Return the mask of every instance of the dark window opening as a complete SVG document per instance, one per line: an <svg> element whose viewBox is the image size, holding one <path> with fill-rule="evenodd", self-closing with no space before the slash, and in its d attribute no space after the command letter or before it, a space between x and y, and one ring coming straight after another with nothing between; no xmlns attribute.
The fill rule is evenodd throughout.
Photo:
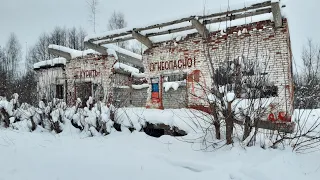
<svg viewBox="0 0 320 180"><path fill-rule="evenodd" d="M164 79L165 82L170 82L183 81L187 79L187 74L185 73L181 74L173 74L165 76Z"/></svg>
<svg viewBox="0 0 320 180"><path fill-rule="evenodd" d="M253 99L264 98L277 97L278 95L278 87L276 86L258 86L256 87L248 88L249 92L248 94L243 97L247 98L251 98Z"/></svg>
<svg viewBox="0 0 320 180"><path fill-rule="evenodd" d="M61 99L63 99L63 85L56 85L56 98Z"/></svg>
<svg viewBox="0 0 320 180"><path fill-rule="evenodd" d="M76 86L76 98L80 98L82 102L82 107L85 107L86 105L86 101L90 98L88 97L92 96L92 83L90 82L83 82L81 83L77 83Z"/></svg>

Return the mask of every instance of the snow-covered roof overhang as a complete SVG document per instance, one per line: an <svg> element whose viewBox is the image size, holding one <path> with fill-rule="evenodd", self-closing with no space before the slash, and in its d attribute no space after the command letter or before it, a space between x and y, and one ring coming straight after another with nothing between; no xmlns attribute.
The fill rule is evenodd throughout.
<svg viewBox="0 0 320 180"><path fill-rule="evenodd" d="M201 36L206 37L207 34L212 31L216 31L218 29L208 29L208 25L241 19L245 19L249 17L258 16L272 13L273 19L276 27L282 27L282 20L280 4L277 0L268 1L249 5L242 8L230 10L230 9L224 12L212 13L207 15L203 15L204 12L193 15L171 20L165 22L148 25L135 28L127 28L105 32L106 33L89 35L85 39L85 41L98 46L120 42L135 39L145 45L149 48L153 47L154 43L172 40L172 34L177 33L182 33L182 35L195 33L198 32ZM247 22L244 20L242 23L243 25ZM270 15L266 17L270 20ZM267 20L265 19L259 19L262 20Z"/></svg>
<svg viewBox="0 0 320 180"><path fill-rule="evenodd" d="M48 48L49 53L53 54L57 56L60 56L68 60L73 59L80 57L84 57L85 56L94 54L99 55L100 55L100 53L91 49L86 50L82 51L77 50L69 48L64 46L50 44Z"/></svg>
<svg viewBox="0 0 320 180"><path fill-rule="evenodd" d="M109 55L114 56L114 58L122 62L125 62L133 65L138 67L142 67L143 68L142 60L142 56L114 45L110 45L100 46L89 42L85 42L86 47L90 48L90 49L82 51L77 50L62 46L58 45L49 45L48 49L49 53L53 54L57 56L60 56L68 60L86 56L94 54L97 55Z"/></svg>
<svg viewBox="0 0 320 180"><path fill-rule="evenodd" d="M110 44L104 45L98 45L94 43L90 42L86 41L88 42L85 42L85 46L89 48L93 49L98 52L104 55L113 55L117 60L131 64L138 67L144 67L142 61L142 56L138 54L132 52L122 48L121 47Z"/></svg>
<svg viewBox="0 0 320 180"><path fill-rule="evenodd" d="M66 59L62 57L58 57L60 58L56 58L49 60L41 61L37 63L35 63L33 67L34 67L34 70L44 69L48 68L59 67L64 67L66 64Z"/></svg>

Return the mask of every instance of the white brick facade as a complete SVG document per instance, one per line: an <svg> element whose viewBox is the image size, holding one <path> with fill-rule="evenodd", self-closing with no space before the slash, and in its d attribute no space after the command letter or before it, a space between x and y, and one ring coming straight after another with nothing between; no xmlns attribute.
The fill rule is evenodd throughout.
<svg viewBox="0 0 320 180"><path fill-rule="evenodd" d="M80 58L72 59L66 63L65 67L54 67L43 69L37 69L38 81L38 90L39 100L44 99L49 101L57 97L56 90L56 85L63 85L63 97L67 102L68 105L74 105L77 98L82 97L81 100L84 101L90 96L94 97L95 100L101 100L105 102L110 98L113 103L124 99L120 96L126 97L128 101L124 103L119 103L120 106L128 106L132 105L137 106L145 106L146 93L146 89L137 90L131 89L133 88L117 90L117 87L131 86L131 78L130 74L124 74L114 73L113 66L117 60L112 56L91 55ZM89 83L86 85L82 84Z"/></svg>
<svg viewBox="0 0 320 180"><path fill-rule="evenodd" d="M291 63L292 59L289 32L286 18L283 21L283 27L275 29L272 21L263 21L246 25L228 28L226 34L222 34L218 31L210 33L208 38L205 40L198 34L190 34L184 39L177 42L174 40L156 44L153 48L147 50L143 57L143 61L146 71L150 78L162 75L186 72L190 73L195 70L201 70L200 79L201 85L207 87L208 91L211 87L212 81L212 74L209 61L210 58L215 69L228 59L233 60L240 57L245 61L260 61L260 63L265 64L265 73L268 73L268 80L278 87L277 107L283 111L291 113L293 109L293 92ZM207 103L196 98L186 97L188 106L197 105L207 105ZM172 107L176 107L176 101L172 101ZM194 92L200 96L205 95L201 92ZM190 91L190 83L188 83L187 90ZM161 89L160 90L165 98L165 92ZM150 103L150 96L147 101ZM209 55L205 54L209 51ZM184 63L185 59L188 62Z"/></svg>

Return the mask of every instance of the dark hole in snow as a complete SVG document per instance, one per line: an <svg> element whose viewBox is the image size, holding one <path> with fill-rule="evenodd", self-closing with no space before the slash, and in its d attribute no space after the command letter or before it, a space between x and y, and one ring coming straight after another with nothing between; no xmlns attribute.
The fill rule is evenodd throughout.
<svg viewBox="0 0 320 180"><path fill-rule="evenodd" d="M144 132L148 135L154 137L161 137L162 135L179 136L183 136L188 134L185 131L181 130L176 127L173 127L173 128L167 125L163 124L152 124L147 122L145 127L144 128Z"/></svg>
<svg viewBox="0 0 320 180"><path fill-rule="evenodd" d="M136 129L135 128L129 127L128 130L129 128L130 132L132 132Z"/></svg>
<svg viewBox="0 0 320 180"><path fill-rule="evenodd" d="M157 129L150 127L145 127L144 130L145 133L150 136L155 137L160 137L165 134L165 133L164 129Z"/></svg>
<svg viewBox="0 0 320 180"><path fill-rule="evenodd" d="M84 128L78 125L78 124L73 121L75 120L71 120L71 124L76 128L80 129L82 132L83 129Z"/></svg>
<svg viewBox="0 0 320 180"><path fill-rule="evenodd" d="M119 124L115 122L114 123L113 127L118 131L120 132L121 130L121 124Z"/></svg>

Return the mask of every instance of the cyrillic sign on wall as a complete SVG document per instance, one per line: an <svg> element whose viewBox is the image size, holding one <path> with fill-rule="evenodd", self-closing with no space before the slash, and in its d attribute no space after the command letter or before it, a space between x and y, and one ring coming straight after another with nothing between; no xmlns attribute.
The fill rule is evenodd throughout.
<svg viewBox="0 0 320 180"><path fill-rule="evenodd" d="M155 62L149 63L149 68L150 72L155 71L171 70L182 69L194 67L196 66L196 59L195 57L193 58L188 58L176 60L164 61Z"/></svg>

